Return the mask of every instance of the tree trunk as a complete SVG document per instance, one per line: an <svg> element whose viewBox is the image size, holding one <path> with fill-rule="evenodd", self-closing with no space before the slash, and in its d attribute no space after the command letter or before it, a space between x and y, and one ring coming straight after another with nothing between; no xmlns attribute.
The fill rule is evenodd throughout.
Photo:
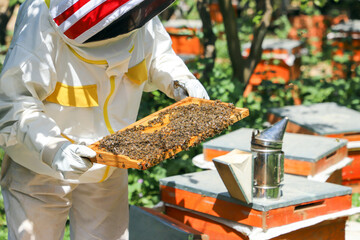
<svg viewBox="0 0 360 240"><path fill-rule="evenodd" d="M237 79L241 79L243 70L242 61L241 49L240 42L238 36L238 30L237 26L235 13L232 4L232 0L218 0L220 10L222 14L225 30L229 56L231 61L233 72L233 78Z"/></svg>
<svg viewBox="0 0 360 240"><path fill-rule="evenodd" d="M5 45L6 43L6 28L9 21L13 13L16 6L16 4L12 5L14 6L8 6L6 10L4 12L0 12L0 45Z"/></svg>
<svg viewBox="0 0 360 240"><path fill-rule="evenodd" d="M249 56L245 59L243 57L241 53L241 45L237 34L237 30L235 14L231 4L231 0L218 0L221 12L223 17L224 23L228 46L228 50L233 70L233 78L247 84L256 66L261 59L262 53L262 43L266 35L269 26L270 26L273 9L271 4L271 0L257 0L257 11L262 10L264 13L262 19L260 23L254 30L254 36L251 45Z"/></svg>
<svg viewBox="0 0 360 240"><path fill-rule="evenodd" d="M254 36L251 45L251 47L249 55L246 61L246 66L244 70L244 74L243 78L245 83L247 84L257 64L260 62L263 50L262 47L262 43L266 35L268 29L271 23L271 19L273 11L273 9L271 5L271 0L261 0L263 1L258 1L257 6L257 11L262 10L264 13L260 24L254 31Z"/></svg>
<svg viewBox="0 0 360 240"><path fill-rule="evenodd" d="M206 61L205 64L205 68L203 72L203 75L204 81L209 81L209 73L213 71L214 64L216 57L216 50L215 48L216 36L213 31L212 28L210 13L209 6L209 0L198 0L197 3L197 8L202 22L204 35L202 41L203 41L204 51L204 57Z"/></svg>

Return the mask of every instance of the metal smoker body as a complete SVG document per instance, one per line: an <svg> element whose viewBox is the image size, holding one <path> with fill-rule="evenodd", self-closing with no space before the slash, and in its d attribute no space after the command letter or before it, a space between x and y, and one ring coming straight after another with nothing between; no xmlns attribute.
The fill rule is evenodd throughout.
<svg viewBox="0 0 360 240"><path fill-rule="evenodd" d="M282 150L282 142L288 120L288 118L284 118L271 127L266 129L262 133L258 130L253 131L251 143L251 150L253 154L254 168L254 176L253 197L258 198L273 199L277 199L281 197L281 183L283 182L284 174L284 154Z"/></svg>

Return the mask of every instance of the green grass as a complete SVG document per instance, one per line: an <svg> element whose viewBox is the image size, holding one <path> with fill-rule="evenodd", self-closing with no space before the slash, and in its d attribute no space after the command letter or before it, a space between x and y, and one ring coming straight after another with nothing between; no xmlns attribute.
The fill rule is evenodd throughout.
<svg viewBox="0 0 360 240"><path fill-rule="evenodd" d="M354 193L352 196L352 206L355 207L360 207L360 193ZM352 221L360 222L360 214L356 214L352 216L348 219Z"/></svg>

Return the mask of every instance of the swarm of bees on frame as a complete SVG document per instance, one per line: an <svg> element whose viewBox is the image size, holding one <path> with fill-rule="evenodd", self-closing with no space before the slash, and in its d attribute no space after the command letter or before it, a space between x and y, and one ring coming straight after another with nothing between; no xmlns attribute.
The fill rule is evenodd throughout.
<svg viewBox="0 0 360 240"><path fill-rule="evenodd" d="M140 125L126 129L105 137L100 142L99 147L116 155L124 155L130 158L138 161L139 169L146 169L155 165L168 158L173 158L175 154L183 150L187 150L191 147L203 141L220 133L225 129L236 121L229 118L234 115L239 121L242 117L240 112L235 111L235 106L230 103L223 103L218 100L211 103L205 102L198 104L193 103L191 104L178 106L166 110L159 113L157 117L147 122L147 125ZM152 127L156 127L156 131L144 131ZM168 123L164 123L164 118L168 118Z"/></svg>

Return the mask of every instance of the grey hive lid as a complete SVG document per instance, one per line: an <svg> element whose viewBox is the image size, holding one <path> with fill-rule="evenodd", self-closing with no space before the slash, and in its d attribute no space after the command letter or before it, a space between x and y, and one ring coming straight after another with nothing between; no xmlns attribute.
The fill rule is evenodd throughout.
<svg viewBox="0 0 360 240"><path fill-rule="evenodd" d="M298 40L288 39L264 39L263 43L262 44L262 48L265 50L269 50L282 49L288 51L289 55L293 49L302 45L302 42ZM251 43L246 43L242 45L242 50L247 49L251 47Z"/></svg>
<svg viewBox="0 0 360 240"><path fill-rule="evenodd" d="M167 27L171 27L178 28L187 27L191 28L200 29L202 28L202 21L200 20L194 20L178 19L174 19L172 20L171 20L164 22L164 26Z"/></svg>
<svg viewBox="0 0 360 240"><path fill-rule="evenodd" d="M306 106L307 105L285 106L287 107L269 109L269 113L273 113L275 115L279 117L288 117L289 121L320 135L338 134L345 133L360 132L360 112L337 104L333 102L329 102L325 103L319 103Z"/></svg>
<svg viewBox="0 0 360 240"><path fill-rule="evenodd" d="M349 20L349 21L337 24L331 27L331 30L337 32L360 32L360 20Z"/></svg>

